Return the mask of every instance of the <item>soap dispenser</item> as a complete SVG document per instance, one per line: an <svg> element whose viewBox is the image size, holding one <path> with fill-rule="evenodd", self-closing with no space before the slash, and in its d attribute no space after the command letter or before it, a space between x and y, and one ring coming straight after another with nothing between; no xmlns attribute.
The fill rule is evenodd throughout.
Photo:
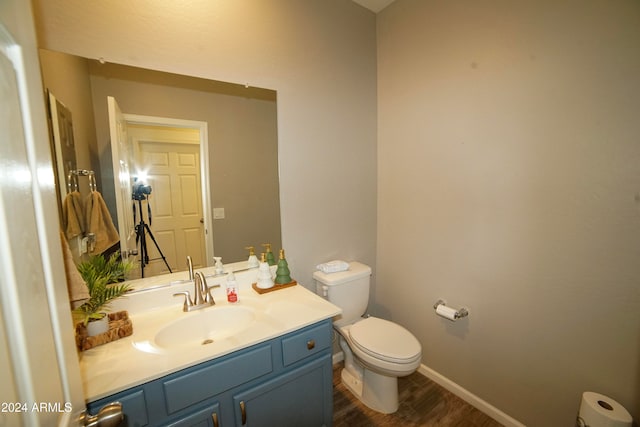
<svg viewBox="0 0 640 427"><path fill-rule="evenodd" d="M258 278L256 286L261 289L268 289L274 287L274 281L271 275L271 271L269 266L266 260L265 253L261 253L261 260L259 264L259 269Z"/></svg>
<svg viewBox="0 0 640 427"><path fill-rule="evenodd" d="M213 257L215 262L214 264L215 270L215 274L216 276L223 275L224 273L224 267L222 261L222 257L215 257L216 256Z"/></svg>
<svg viewBox="0 0 640 427"><path fill-rule="evenodd" d="M228 277L227 276L226 289L227 299L229 303L236 303L238 300L238 288L234 273L230 273Z"/></svg>
<svg viewBox="0 0 640 427"><path fill-rule="evenodd" d="M245 247L245 249L249 250L248 264L248 268L255 268L259 267L260 264L255 254L255 248L252 246L247 246L249 247Z"/></svg>
<svg viewBox="0 0 640 427"><path fill-rule="evenodd" d="M287 284L292 282L289 269L287 260L285 258L284 249L281 249L279 255L278 268L277 266L275 282L278 284Z"/></svg>
<svg viewBox="0 0 640 427"><path fill-rule="evenodd" d="M269 243L263 243L262 246L265 247L266 257L266 262L271 266L276 265L276 261L273 253L271 248L271 244Z"/></svg>

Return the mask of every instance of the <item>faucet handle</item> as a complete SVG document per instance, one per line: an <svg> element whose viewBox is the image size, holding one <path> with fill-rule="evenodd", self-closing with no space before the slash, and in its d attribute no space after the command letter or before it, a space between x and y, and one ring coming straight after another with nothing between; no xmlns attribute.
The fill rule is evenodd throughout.
<svg viewBox="0 0 640 427"><path fill-rule="evenodd" d="M182 292L174 293L173 296L177 296L184 295L185 301L184 299L183 311L189 311L189 308L194 305L193 304L190 295L188 291L184 291Z"/></svg>
<svg viewBox="0 0 640 427"><path fill-rule="evenodd" d="M217 285L210 286L206 286L206 290L204 292L204 296L205 302L211 305L215 305L215 301L214 300L213 295L211 295L210 291L215 288L219 288L221 285L219 284L215 284Z"/></svg>

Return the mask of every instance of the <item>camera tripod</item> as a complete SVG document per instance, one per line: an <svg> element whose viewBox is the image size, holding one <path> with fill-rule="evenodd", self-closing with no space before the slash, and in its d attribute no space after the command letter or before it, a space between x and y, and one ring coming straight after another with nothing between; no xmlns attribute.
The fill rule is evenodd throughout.
<svg viewBox="0 0 640 427"><path fill-rule="evenodd" d="M144 221L142 210L142 203L143 197L146 199L146 197L142 196L134 198L138 203L138 211L140 215L140 222L135 226L136 234L136 244L140 243L140 253L141 277L145 278L144 273L145 264L146 266L150 262L145 235L148 233L156 247L170 274L172 271L152 232L148 225ZM135 217L135 203L133 207L134 211L134 219ZM149 218L150 216L150 209L149 211Z"/></svg>

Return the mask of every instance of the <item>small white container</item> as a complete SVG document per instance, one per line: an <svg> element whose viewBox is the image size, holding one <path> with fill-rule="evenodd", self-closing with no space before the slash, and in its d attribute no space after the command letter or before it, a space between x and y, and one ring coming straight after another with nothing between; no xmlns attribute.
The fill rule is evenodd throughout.
<svg viewBox="0 0 640 427"><path fill-rule="evenodd" d="M226 289L227 299L229 303L234 303L238 302L238 287L233 273L229 273L226 284Z"/></svg>
<svg viewBox="0 0 640 427"><path fill-rule="evenodd" d="M96 336L105 333L109 331L109 319L107 313L101 319L88 322L86 327L88 336Z"/></svg>

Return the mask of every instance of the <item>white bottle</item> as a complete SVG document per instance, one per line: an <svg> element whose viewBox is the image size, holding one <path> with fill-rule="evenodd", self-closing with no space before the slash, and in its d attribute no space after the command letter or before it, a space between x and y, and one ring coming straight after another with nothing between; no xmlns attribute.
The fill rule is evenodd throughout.
<svg viewBox="0 0 640 427"><path fill-rule="evenodd" d="M214 264L215 270L215 274L216 276L225 274L224 273L224 267L221 260L222 260L222 257L213 257L215 262Z"/></svg>
<svg viewBox="0 0 640 427"><path fill-rule="evenodd" d="M238 302L238 289L234 274L233 273L229 273L226 284L226 289L227 299L229 303L234 303Z"/></svg>
<svg viewBox="0 0 640 427"><path fill-rule="evenodd" d="M249 250L248 265L247 263L248 268L258 268L259 266L259 262L257 257L254 252L255 248L253 246L249 246L244 248Z"/></svg>
<svg viewBox="0 0 640 427"><path fill-rule="evenodd" d="M258 274L257 287L261 289L268 289L274 287L274 282L273 278L271 274L270 266L268 264L265 260L265 255L266 254L262 253L261 260L259 264L259 270Z"/></svg>

